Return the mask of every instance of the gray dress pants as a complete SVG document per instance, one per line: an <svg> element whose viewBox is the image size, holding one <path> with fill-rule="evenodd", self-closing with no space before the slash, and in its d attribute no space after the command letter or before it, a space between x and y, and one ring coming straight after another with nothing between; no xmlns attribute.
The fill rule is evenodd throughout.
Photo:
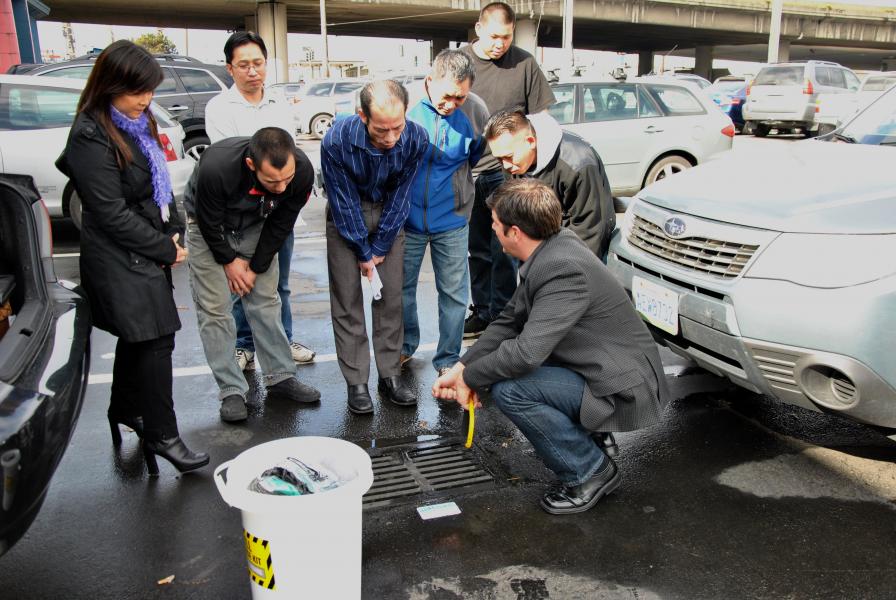
<svg viewBox="0 0 896 600"><path fill-rule="evenodd" d="M329 281L332 321L338 362L347 385L368 384L370 369L370 354L366 325L362 285L357 256L338 231L328 212L326 230ZM403 341L403 312L402 307L404 232L402 229L397 236L390 250L377 270L383 285L381 299L371 301L373 346L378 375L382 378L398 375L400 371L400 351ZM361 201L361 210L368 232L375 232L383 209L383 204Z"/></svg>

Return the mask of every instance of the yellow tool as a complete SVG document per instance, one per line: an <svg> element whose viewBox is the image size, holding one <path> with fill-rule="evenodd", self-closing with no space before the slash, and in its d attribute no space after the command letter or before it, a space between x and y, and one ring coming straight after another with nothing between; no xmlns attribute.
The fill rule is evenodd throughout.
<svg viewBox="0 0 896 600"><path fill-rule="evenodd" d="M469 420L467 438L465 444L465 448L471 448L474 434L475 414L475 404L477 399L475 394L471 394L468 404Z"/></svg>

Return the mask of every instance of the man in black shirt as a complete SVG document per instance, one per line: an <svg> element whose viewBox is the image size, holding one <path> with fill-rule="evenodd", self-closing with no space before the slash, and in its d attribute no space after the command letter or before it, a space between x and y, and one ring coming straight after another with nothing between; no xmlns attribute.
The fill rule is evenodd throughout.
<svg viewBox="0 0 896 600"><path fill-rule="evenodd" d="M313 167L303 152L297 149L290 134L276 127L261 128L253 137L227 138L210 146L203 154L199 165L191 202L187 203L190 280L196 306L199 329L207 360L220 390L222 420L230 423L247 419L245 399L249 387L232 351L237 336L231 311L231 292L240 295L254 334L257 351L265 371L264 378L269 397L282 397L305 403L319 402L320 392L297 381L289 345L280 322L280 300L277 292L278 264L273 260L309 197L314 177Z"/></svg>
<svg viewBox="0 0 896 600"><path fill-rule="evenodd" d="M503 2L493 2L483 7L475 27L477 39L460 49L472 59L476 75L471 91L482 98L490 113L505 110L521 110L526 114L539 113L549 107L555 100L552 90L532 55L522 49L512 45L515 26L515 14L512 8ZM515 291L517 278L515 259L504 253L491 228L492 222L490 210L486 207L486 200L504 180L501 165L489 152L485 152L473 171L475 179L475 197L469 224L469 259L472 305L472 312L464 325L464 338L476 338L492 320L497 317Z"/></svg>

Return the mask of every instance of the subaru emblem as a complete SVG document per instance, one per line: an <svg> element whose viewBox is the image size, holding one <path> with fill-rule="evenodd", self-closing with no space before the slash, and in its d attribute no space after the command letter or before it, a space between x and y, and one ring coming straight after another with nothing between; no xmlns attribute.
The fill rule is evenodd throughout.
<svg viewBox="0 0 896 600"><path fill-rule="evenodd" d="M686 223L681 217L674 216L667 219L664 224L663 229L668 236L672 238L679 238L686 232Z"/></svg>

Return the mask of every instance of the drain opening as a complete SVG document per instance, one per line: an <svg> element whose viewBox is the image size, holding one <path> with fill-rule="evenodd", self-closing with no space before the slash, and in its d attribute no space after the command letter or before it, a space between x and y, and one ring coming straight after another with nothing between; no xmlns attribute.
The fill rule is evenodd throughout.
<svg viewBox="0 0 896 600"><path fill-rule="evenodd" d="M494 476L482 463L475 449L465 449L459 439L449 438L410 444L370 448L374 479L372 486L363 499L364 509L431 500L444 496L496 488L498 484Z"/></svg>

